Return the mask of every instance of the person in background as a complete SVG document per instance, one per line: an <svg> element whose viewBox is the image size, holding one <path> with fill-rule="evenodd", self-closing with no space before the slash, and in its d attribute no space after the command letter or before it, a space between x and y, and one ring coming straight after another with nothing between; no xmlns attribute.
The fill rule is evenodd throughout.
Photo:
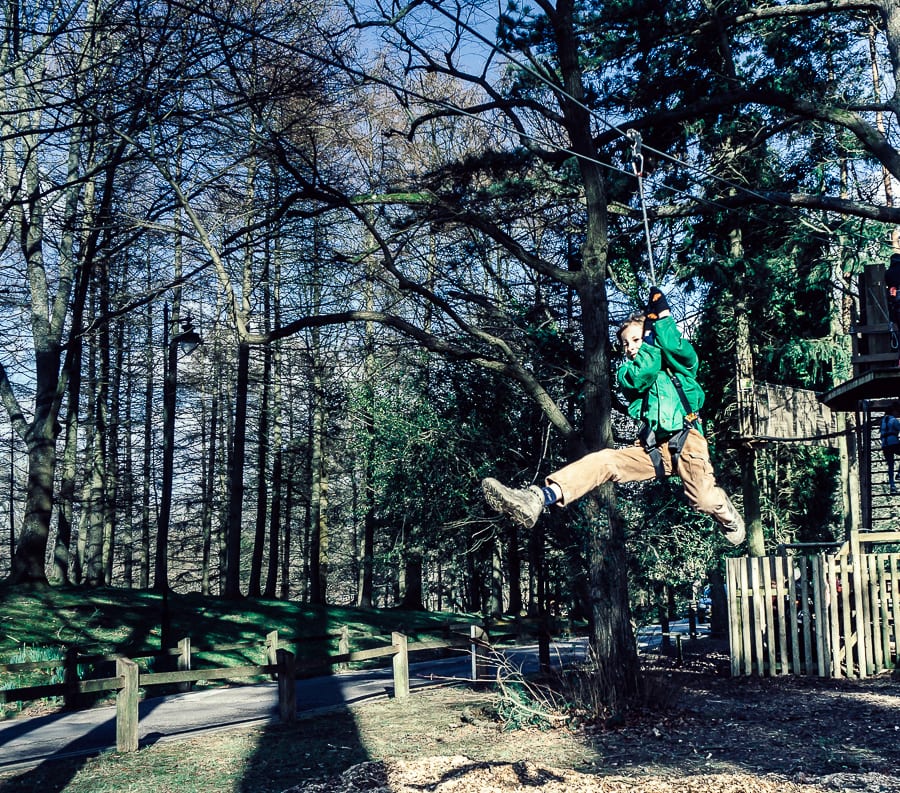
<svg viewBox="0 0 900 793"><path fill-rule="evenodd" d="M570 504L604 482L633 482L678 475L682 481L687 499L696 509L713 517L730 543L738 546L745 540L745 522L725 491L717 485L698 413L706 397L696 379L699 363L694 347L680 334L665 297L658 288L652 286L645 313L632 314L619 328L618 337L624 348L626 359L617 371L617 380L629 404L629 414L641 422L639 440L632 446L619 449L608 448L593 452L547 476L543 487L510 488L491 476L482 480L482 490L488 505L529 529L535 525L545 506Z"/></svg>
<svg viewBox="0 0 900 793"><path fill-rule="evenodd" d="M895 483L895 456L900 450L900 420L898 416L900 409L897 404L893 404L887 408L880 422L880 444L887 466L890 495L895 495L897 491Z"/></svg>

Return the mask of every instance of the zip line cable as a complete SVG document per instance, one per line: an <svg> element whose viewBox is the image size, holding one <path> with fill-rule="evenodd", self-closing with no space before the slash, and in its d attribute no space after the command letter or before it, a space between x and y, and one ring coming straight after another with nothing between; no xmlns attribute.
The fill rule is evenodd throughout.
<svg viewBox="0 0 900 793"><path fill-rule="evenodd" d="M527 63L523 62L486 37L466 22L457 19L449 12L433 0L424 0L430 7L443 15L461 29L466 31L488 46L490 50L506 59L543 83L556 93L574 103L607 128L627 138L629 133L605 118L592 108L568 92L565 88L554 82ZM697 173L734 190L760 200L767 204L797 212L798 208L790 204L775 200L768 196L719 176L699 166L686 162L660 150L645 145L645 148L663 160L667 160L680 167ZM692 195L694 201L704 200ZM576 158L585 156L575 152ZM489 17L494 23L499 21ZM826 237L827 242L834 242ZM714 202L713 206L721 206Z"/></svg>
<svg viewBox="0 0 900 793"><path fill-rule="evenodd" d="M549 141L542 140L521 130L485 120L483 116L468 111L458 106L392 83L361 70L344 65L346 72L365 82L380 84L401 94L498 128L516 136L531 140L560 153L575 157L625 175L629 172L590 156ZM628 132L601 116L597 111L570 94L563 88L486 37L466 22L457 19L433 0L425 0L426 4L453 22L456 27L469 33L486 45L489 49L536 78L556 93L574 103L605 127L628 139ZM662 160L666 160L682 168L694 172L768 204L797 212L799 208L774 200L770 197L719 176L699 166L689 163L649 146L642 146ZM332 61L321 55L231 21L228 26L240 32L260 38L325 65L333 65ZM661 187L676 195L683 195L691 201L729 212L730 208L710 198L694 195L684 190L662 183ZM823 240L858 252L858 248L839 243L823 233L812 231L822 235ZM214 18L211 13L202 13L194 7L191 12ZM859 236L861 242L870 243L869 239ZM175 0L175 5L181 5Z"/></svg>
<svg viewBox="0 0 900 793"><path fill-rule="evenodd" d="M608 129L615 132L623 137L628 138L628 132L605 118L592 108L568 92L565 88L554 82L531 66L523 62L493 42L467 23L457 19L449 12L433 0L425 0L428 5L464 30L470 33L495 52L542 82L553 91L576 105L585 111ZM695 171L732 189L737 190L776 206L789 206L773 200L769 197L716 175L704 169L681 160L665 152L646 146L645 148L661 159L667 160L683 168Z"/></svg>

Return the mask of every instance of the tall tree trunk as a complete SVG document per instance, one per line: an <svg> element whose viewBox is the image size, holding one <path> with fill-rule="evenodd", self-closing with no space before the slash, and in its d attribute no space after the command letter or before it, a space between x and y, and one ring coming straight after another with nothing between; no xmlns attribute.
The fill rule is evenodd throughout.
<svg viewBox="0 0 900 793"><path fill-rule="evenodd" d="M311 500L305 499L304 504L303 532L300 551L302 560L301 593L300 602L311 602L312 572L312 546L313 542L312 513Z"/></svg>
<svg viewBox="0 0 900 793"><path fill-rule="evenodd" d="M63 451L58 502L57 533L54 551L53 578L56 583L65 584L70 583L70 563L73 522L73 507L76 489L78 454L78 413L80 405L81 377L81 356L77 356L78 364L73 367L68 386L68 394L65 425L65 442ZM75 343L80 346L80 338Z"/></svg>
<svg viewBox="0 0 900 793"><path fill-rule="evenodd" d="M90 472L90 461L93 457L96 432L92 421L87 428L87 436L85 442L85 472L82 479L81 494L81 500L82 508L80 512L77 534L76 549L72 563L73 580L77 584L85 583L85 576L86 560L88 556L88 546L90 531L92 479ZM89 415L93 415L93 396L89 396ZM87 381L91 382L92 378L89 376Z"/></svg>
<svg viewBox="0 0 900 793"><path fill-rule="evenodd" d="M148 305L146 318L147 336L145 340L145 350L148 363L144 394L143 450L141 467L142 479L140 533L138 553L139 587L143 590L149 589L150 583L151 550L151 487L153 471L152 458L155 403L154 392L155 380L153 373L157 358L153 341L152 308ZM150 278L149 261L148 263L148 281Z"/></svg>
<svg viewBox="0 0 900 793"><path fill-rule="evenodd" d="M521 614L523 610L521 556L519 550L519 537L517 527L513 523L509 522L510 527L507 536L507 558L509 598L508 613L515 615Z"/></svg>
<svg viewBox="0 0 900 793"><path fill-rule="evenodd" d="M218 591L220 595L225 595L228 572L229 546L232 541L229 526L229 517L231 508L229 483L231 462L231 455L235 442L233 418L236 409L235 404L223 383L223 374L221 366L216 368L219 374L216 387L219 403L218 425L223 436L219 442L219 446L228 456L226 465L218 465L217 487L221 495L219 499L221 506L215 530L218 550ZM238 534L238 553L240 549L240 535ZM222 351L219 350L218 358L222 358Z"/></svg>
<svg viewBox="0 0 900 793"><path fill-rule="evenodd" d="M503 577L502 573L503 567L500 537L494 536L490 545L491 567L490 594L489 612L493 618L499 618L503 613Z"/></svg>
<svg viewBox="0 0 900 793"><path fill-rule="evenodd" d="M400 604L402 608L412 610L424 610L423 597L424 593L423 580L423 563L421 552L416 549L407 549L403 563L404 575L404 584L402 598Z"/></svg>
<svg viewBox="0 0 900 793"><path fill-rule="evenodd" d="M83 566L84 583L91 587L104 584L102 557L103 529L103 503L105 495L106 435L109 366L108 361L109 341L108 326L104 325L104 331L97 336L97 344L92 345L89 367L89 386L93 395L92 406L93 410L92 441L88 472L89 496L84 524L87 528ZM102 306L94 309L95 313L104 310Z"/></svg>
<svg viewBox="0 0 900 793"><path fill-rule="evenodd" d="M280 591L282 599L288 600L291 594L290 583L290 568L292 544L292 533L294 501L294 475L293 452L286 452L288 459L287 469L289 473L285 479L285 503L282 539L281 566L281 578Z"/></svg>
<svg viewBox="0 0 900 793"><path fill-rule="evenodd" d="M375 531L376 530L374 480L374 463L376 438L375 429L375 386L376 370L374 324L367 321L365 325L362 401L363 459L362 468L363 524L357 604L362 607L373 607ZM366 278L364 284L366 307L369 312L375 310L374 282L374 262L369 258L366 263Z"/></svg>
<svg viewBox="0 0 900 793"><path fill-rule="evenodd" d="M115 360L110 376L110 391L109 408L106 491L104 501L104 522L103 545L104 579L107 584L113 583L115 553L117 538L117 513L119 489L119 428L122 420L121 407L122 374L124 363L124 324L116 323L116 341L111 352Z"/></svg>
<svg viewBox="0 0 900 793"><path fill-rule="evenodd" d="M544 528L538 523L530 530L528 540L528 616L536 616L543 612L544 600L543 596L544 588Z"/></svg>
<svg viewBox="0 0 900 793"><path fill-rule="evenodd" d="M323 381L322 376L317 366L313 378L313 420L310 439L311 453L310 463L311 471L310 506L309 522L310 538L308 551L310 570L310 603L324 605L327 601L328 565L329 536L326 512L327 496L327 482L325 474L325 415Z"/></svg>
<svg viewBox="0 0 900 793"><path fill-rule="evenodd" d="M204 442L207 455L203 473L204 493L201 521L202 539L201 591L205 595L211 594L211 583L210 578L212 555L212 539L217 452L218 416L218 375L217 373L211 395L209 413L204 418L204 431L206 435Z"/></svg>
<svg viewBox="0 0 900 793"><path fill-rule="evenodd" d="M232 446L229 457L228 476L228 510L226 528L226 567L224 595L228 598L240 598L240 576L244 481L244 460L246 452L246 431L250 349L248 343L240 342L238 346L237 374L235 392Z"/></svg>
<svg viewBox="0 0 900 793"><path fill-rule="evenodd" d="M283 410L282 405L283 396L281 384L282 372L281 342L277 340L272 348L273 393L272 398L272 447L274 451L271 483L271 507L269 519L268 565L264 595L268 598L276 598L280 564L282 519L282 501L284 486ZM267 306L266 317L271 316L271 321L274 327L281 327L281 297L280 288L282 276L280 250L276 247L273 255L274 277L273 304L270 311Z"/></svg>
<svg viewBox="0 0 900 793"><path fill-rule="evenodd" d="M480 588L480 574L477 564L477 555L475 539L470 534L467 538L467 549L464 555L465 563L465 598L464 609L471 613L481 612L482 606Z"/></svg>
<svg viewBox="0 0 900 793"><path fill-rule="evenodd" d="M585 94L578 56L579 47L575 29L575 8L572 0L559 0L555 28L561 77L567 96L559 99L571 148L579 155L578 164L584 189L584 203L587 219L579 271L572 280L581 302L584 355L583 426L580 439L572 438L571 450L577 454L613 446L611 419L611 386L607 351L609 343L609 309L606 289L607 267L607 203L605 186L593 143L591 117L583 103ZM631 622L626 569L625 528L618 510L614 485L608 482L589 495L585 506L591 528L589 567L592 632L591 641L596 660L595 674L599 688L610 707L617 709L639 689L640 669Z"/></svg>
<svg viewBox="0 0 900 793"><path fill-rule="evenodd" d="M15 444L16 436L14 431L10 433L9 452L9 463L8 482L9 486L8 499L9 558L10 565L15 553L17 531L16 533L15 506L16 476L15 477L16 465Z"/></svg>
<svg viewBox="0 0 900 793"><path fill-rule="evenodd" d="M55 438L51 427L45 421L39 426L34 426L34 431L28 441L28 477L26 489L26 503L23 525L12 562L10 580L14 583L47 583L43 561L47 546L52 505L52 493L56 461Z"/></svg>
<svg viewBox="0 0 900 793"><path fill-rule="evenodd" d="M157 522L157 531L155 547L154 582L154 591L165 592L169 589L168 558L173 491L175 428L175 414L177 402L177 380L178 346L175 340L179 312L176 304L170 319L167 303L164 312L164 338L163 353L165 357L165 368L163 380L163 416L162 481Z"/></svg>
<svg viewBox="0 0 900 793"><path fill-rule="evenodd" d="M256 513L254 539L248 588L248 596L258 598L261 594L262 566L266 548L269 489L268 463L269 459L269 417L271 365L271 347L266 347L263 351L263 360L262 391L260 396L257 446L257 478ZM270 547L270 554L274 551Z"/></svg>
<svg viewBox="0 0 900 793"><path fill-rule="evenodd" d="M122 477L126 485L122 490L122 514L126 516L126 535L123 539L122 556L122 585L128 589L134 588L135 513L136 506L135 491L134 448L131 442L125 444L125 459L123 464ZM125 377L125 388L124 423L126 436L130 438L134 435L131 419L134 414L134 394L133 385L136 378ZM132 353L129 349L125 365L130 372L132 364Z"/></svg>
<svg viewBox="0 0 900 793"><path fill-rule="evenodd" d="M742 476L743 512L747 530L747 546L749 555L760 557L765 556L765 550L761 504L761 487L758 470L757 451L752 445L742 445L739 455L739 460ZM741 294L736 296L735 311L735 353L737 360L737 387L741 388L746 383L755 383L752 346L750 336L749 312L746 305L746 290L739 290ZM729 232L730 254L732 261L740 261L744 255L741 229L733 229Z"/></svg>
<svg viewBox="0 0 900 793"><path fill-rule="evenodd" d="M277 432L278 438L273 440L275 447L272 470L272 489L271 509L269 518L268 563L264 596L268 598L276 598L278 591L278 576L280 567L282 503L283 481L283 450L280 446L280 432Z"/></svg>

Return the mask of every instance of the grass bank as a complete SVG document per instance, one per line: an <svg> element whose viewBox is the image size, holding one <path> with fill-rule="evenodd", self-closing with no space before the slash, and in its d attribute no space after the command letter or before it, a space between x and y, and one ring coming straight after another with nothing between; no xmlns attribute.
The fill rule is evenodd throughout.
<svg viewBox="0 0 900 793"><path fill-rule="evenodd" d="M40 790L44 793L278 793L297 785L333 777L362 762L387 758L414 761L428 755L462 755L482 762L540 756L555 766L589 767L592 754L566 733L503 732L497 716L497 696L490 691L462 686L419 691L407 700L377 700L323 714L303 716L296 724L273 723L220 730L185 739L163 740L124 756L112 751L91 757L59 758L31 769L0 774L0 793ZM194 646L257 644L272 630L303 659L337 650L337 633L342 626L350 628L354 649L388 642L391 631L403 631L413 642L443 638L447 624L475 619L469 615L332 607L324 608L279 601L243 599L232 601L192 594L163 597L159 593L104 589L0 587L0 661L5 662L29 648L38 655L76 644L83 653L106 653L131 648L160 649L164 630L176 639L189 635ZM45 713L53 702L31 711Z"/></svg>
<svg viewBox="0 0 900 793"><path fill-rule="evenodd" d="M164 629L176 640L189 635L195 644L205 646L261 642L269 631L276 630L288 645L296 643L296 654L306 657L337 643L323 638L346 625L355 636L389 636L392 631L404 631L413 641L440 636L448 622L469 619L466 615L393 609L386 610L345 607L321 607L287 601L243 598L233 600L204 596L197 593L162 595L156 592L107 588L41 587L11 587L3 584L0 589L0 656L25 647L63 647L76 644L85 653L109 652L123 648L160 649ZM310 644L304 640L318 637L323 645Z"/></svg>
<svg viewBox="0 0 900 793"><path fill-rule="evenodd" d="M118 653L134 658L153 655L189 636L193 650L200 651L199 663L208 667L265 663L264 641L269 632L278 631L279 645L293 651L300 663L318 662L338 653L341 629L348 629L352 651L389 644L392 631L404 632L411 642L445 638L448 624L469 621L468 615L444 613L315 606L287 601L243 598L234 600L203 596L197 593L164 595L154 592L108 588L41 587L13 587L0 585L0 663L62 659L67 647L76 646L80 655L104 655ZM62 667L35 672L0 675L0 686L6 689L61 681ZM1 713L8 718L38 706L10 702ZM158 664L153 658L139 662L144 668L157 669ZM59 703L41 703L42 711ZM204 652L204 648L231 648Z"/></svg>

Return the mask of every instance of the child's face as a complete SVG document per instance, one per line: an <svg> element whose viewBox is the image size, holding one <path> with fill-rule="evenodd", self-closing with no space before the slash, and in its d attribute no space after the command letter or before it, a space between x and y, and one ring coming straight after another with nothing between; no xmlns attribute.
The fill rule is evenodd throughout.
<svg viewBox="0 0 900 793"><path fill-rule="evenodd" d="M625 327L621 334L621 339L626 356L633 361L643 341L643 324L639 323L631 323Z"/></svg>

